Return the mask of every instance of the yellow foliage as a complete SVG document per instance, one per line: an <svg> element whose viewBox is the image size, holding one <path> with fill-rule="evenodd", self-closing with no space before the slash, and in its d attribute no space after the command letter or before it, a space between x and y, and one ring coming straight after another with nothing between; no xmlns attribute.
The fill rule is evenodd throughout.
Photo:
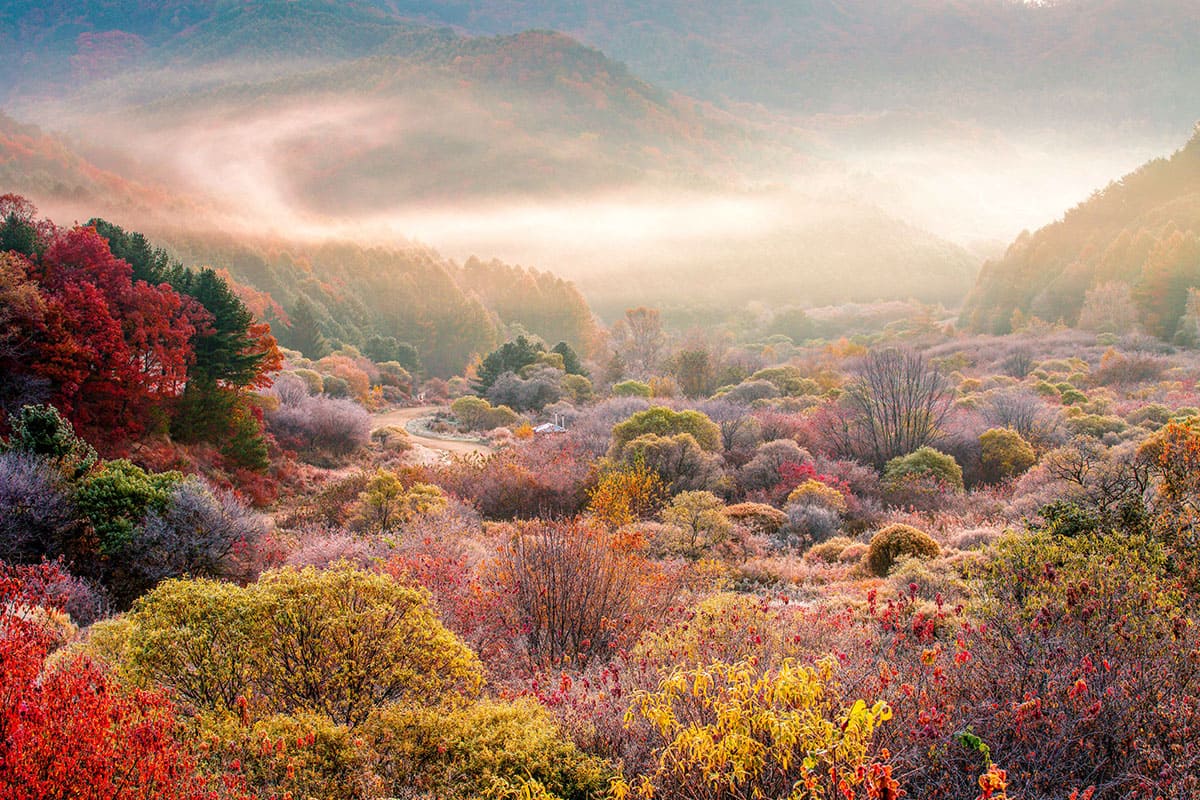
<svg viewBox="0 0 1200 800"><path fill-rule="evenodd" d="M657 770L634 787L621 780L615 788L615 796L668 797L738 797L845 798L866 797L879 787L877 781L890 781L889 771L869 768L880 765L873 746L874 733L892 716L891 708L881 700L869 706L862 698L844 704L834 674L834 659L826 658L809 667L787 658L775 669L761 673L749 662L715 662L703 667L678 669L662 682L657 691L639 693L626 717L630 726L639 718L649 722L659 741Z"/></svg>
<svg viewBox="0 0 1200 800"><path fill-rule="evenodd" d="M835 488L814 479L810 478L795 488L787 497L786 504L815 505L843 514L847 508L846 500L843 494Z"/></svg>
<svg viewBox="0 0 1200 800"><path fill-rule="evenodd" d="M604 471L589 493L589 512L608 527L614 530L650 515L662 502L666 493L666 488L657 472L646 466L644 462L637 462L621 466L614 466Z"/></svg>
<svg viewBox="0 0 1200 800"><path fill-rule="evenodd" d="M327 569L283 569L264 573L257 583L244 587L211 580L169 580L141 598L126 618L128 627L119 655L119 670L137 684L161 684L172 690L184 705L198 712L245 713L252 717L310 712L353 728L379 706L393 701L425 706L473 698L481 688L482 672L477 657L437 620L425 591L406 586L383 574L359 570L344 562Z"/></svg>

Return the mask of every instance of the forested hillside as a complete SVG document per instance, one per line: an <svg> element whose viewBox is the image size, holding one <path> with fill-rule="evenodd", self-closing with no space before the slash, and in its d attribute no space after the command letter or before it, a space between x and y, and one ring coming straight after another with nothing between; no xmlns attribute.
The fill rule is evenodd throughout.
<svg viewBox="0 0 1200 800"><path fill-rule="evenodd" d="M1053 223L1035 233L1023 233L1000 260L985 265L963 311L963 322L980 331L1007 332L1012 326L1014 313L1125 333L1138 323L1151 333L1167 340L1181 334L1190 342L1196 334L1194 322L1185 324L1198 310L1189 306L1192 287L1200 287L1200 130L1184 147L1169 158L1155 160L1103 189Z"/></svg>
<svg viewBox="0 0 1200 800"><path fill-rule="evenodd" d="M461 372L473 356L487 352L504 336L505 326L517 322L522 329L553 341L564 340L586 352L595 336L595 324L587 304L572 284L549 275L495 262L486 265L475 261L459 266L427 248L415 245L389 248L366 247L350 243L313 245L267 240L256 242L211 235L167 234L160 237L172 253L187 263L198 263L226 269L241 282L266 293L286 311L286 324L269 317L282 343L316 359L346 343L363 349L374 336L390 337L415 347L424 367L430 374L444 377Z"/></svg>

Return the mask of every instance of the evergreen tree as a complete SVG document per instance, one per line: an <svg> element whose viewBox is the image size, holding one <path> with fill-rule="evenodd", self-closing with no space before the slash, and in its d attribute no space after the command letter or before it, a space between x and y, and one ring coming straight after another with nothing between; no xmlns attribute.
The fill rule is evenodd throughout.
<svg viewBox="0 0 1200 800"><path fill-rule="evenodd" d="M552 348L552 352L556 353L562 356L564 365L564 369L567 374L580 375L587 376L587 370L583 367L578 355L568 343L564 341L560 341Z"/></svg>
<svg viewBox="0 0 1200 800"><path fill-rule="evenodd" d="M292 347L311 359L320 359L329 352L328 342L320 331L316 304L301 294L290 314L291 324L289 340Z"/></svg>
<svg viewBox="0 0 1200 800"><path fill-rule="evenodd" d="M502 345L484 358L480 366L475 387L476 393L484 395L500 376L507 372L517 372L526 366L535 363L545 350L543 345L522 335Z"/></svg>

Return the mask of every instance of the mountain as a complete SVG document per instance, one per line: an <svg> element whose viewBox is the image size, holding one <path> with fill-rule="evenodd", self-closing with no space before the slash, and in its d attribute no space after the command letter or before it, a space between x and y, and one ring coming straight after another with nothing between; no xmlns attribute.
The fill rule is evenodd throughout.
<svg viewBox="0 0 1200 800"><path fill-rule="evenodd" d="M91 162L61 138L32 125L24 125L0 111L0 190L37 198L44 205L53 206L63 214L87 215L100 209L107 213L151 214L163 208L186 214L197 206L189 199L159 187L131 180Z"/></svg>
<svg viewBox="0 0 1200 800"><path fill-rule="evenodd" d="M905 109L944 110L950 117L1044 125L1085 120L1101 124L1118 122L1173 131L1194 121L1200 104L1200 48L1200 6L1191 0L887 0L655 0L374 0L378 7L427 22L448 24L478 34L502 34L530 28L550 28L566 32L605 51L655 83L710 100L732 104L759 104L806 113L869 113Z"/></svg>
<svg viewBox="0 0 1200 800"><path fill-rule="evenodd" d="M1177 334L1187 305L1189 288L1200 287L1200 126L1191 140L1169 158L1157 159L1099 191L1058 220L1032 234L1025 232L1011 245L1002 259L985 264L963 310L962 322L975 329L1001 333L1009 330L1014 311L1052 321L1078 322L1088 291L1105 284L1127 287L1127 296L1135 302L1138 321L1150 332L1168 340Z"/></svg>

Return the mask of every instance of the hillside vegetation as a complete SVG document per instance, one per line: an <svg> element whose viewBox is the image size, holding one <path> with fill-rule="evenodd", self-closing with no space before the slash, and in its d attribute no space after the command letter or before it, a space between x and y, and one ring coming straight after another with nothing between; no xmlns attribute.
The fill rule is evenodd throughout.
<svg viewBox="0 0 1200 800"><path fill-rule="evenodd" d="M1200 285L1200 131L1184 147L1169 158L1158 159L1106 187L1047 227L1016 239L1003 258L985 265L963 311L963 322L978 330L1005 332L1011 329L1014 313L1068 323L1129 329L1136 322L1155 335L1168 340L1184 331L1184 318L1189 312L1189 289Z"/></svg>

